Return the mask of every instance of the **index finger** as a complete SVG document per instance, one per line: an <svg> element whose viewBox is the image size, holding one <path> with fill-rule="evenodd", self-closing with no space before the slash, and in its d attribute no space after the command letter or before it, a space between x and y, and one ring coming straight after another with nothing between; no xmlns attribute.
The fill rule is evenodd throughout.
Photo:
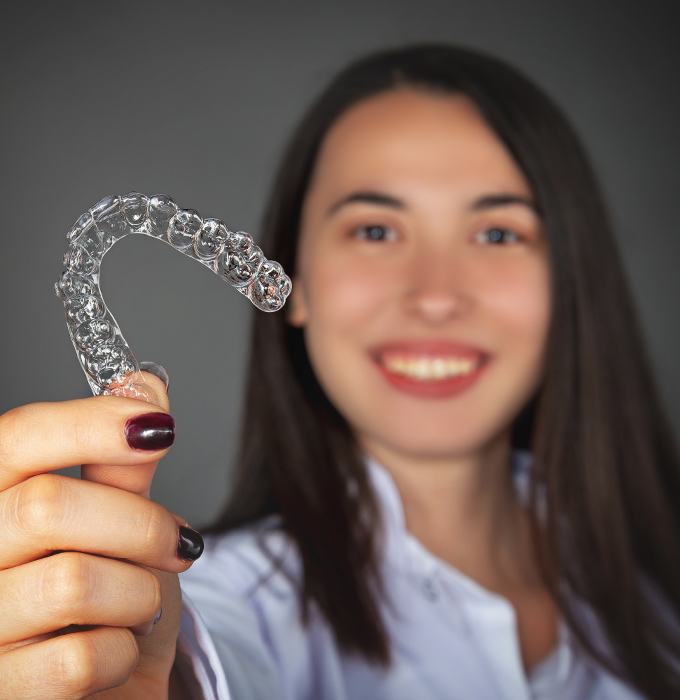
<svg viewBox="0 0 680 700"><path fill-rule="evenodd" d="M175 421L158 406L132 399L115 396L100 396L59 402L40 402L27 404L11 409L0 416L0 491L32 476L70 466L98 463L129 466L156 462L166 454L174 437L174 428L168 438L168 446L161 449L144 450L131 447L126 440L126 423L145 414L160 413L167 417L166 423L170 426Z"/></svg>

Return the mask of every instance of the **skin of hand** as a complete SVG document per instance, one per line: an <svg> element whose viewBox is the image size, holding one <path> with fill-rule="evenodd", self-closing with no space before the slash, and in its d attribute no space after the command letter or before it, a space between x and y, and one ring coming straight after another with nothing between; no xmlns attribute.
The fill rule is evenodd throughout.
<svg viewBox="0 0 680 700"><path fill-rule="evenodd" d="M0 700L97 697L114 698L166 698L179 627L181 599L177 575L192 564L177 555L178 529L185 521L149 499L150 486L159 461L170 449L146 450L130 448L125 437L126 420L150 412L169 412L169 402L163 381L146 372L143 376L158 397L158 405L118 396L100 396L61 402L37 403L16 407L0 416L0 528L5 546L0 550ZM82 480L50 473L58 468L82 464ZM161 619L152 624L162 608Z"/></svg>

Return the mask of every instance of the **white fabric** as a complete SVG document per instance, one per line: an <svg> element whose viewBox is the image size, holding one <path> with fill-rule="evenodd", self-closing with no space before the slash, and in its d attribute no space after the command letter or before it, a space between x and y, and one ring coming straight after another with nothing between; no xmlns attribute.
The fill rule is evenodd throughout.
<svg viewBox="0 0 680 700"><path fill-rule="evenodd" d="M199 698L203 700L231 700L219 657L206 626L201 620L200 616L186 596L183 596L183 606L179 638L177 646L175 663L178 667L181 675L192 694L192 698Z"/></svg>
<svg viewBox="0 0 680 700"><path fill-rule="evenodd" d="M394 607L382 606L395 660L387 672L339 652L325 619L313 613L309 627L302 627L294 586L280 571L258 583L271 569L270 561L257 545L257 527L207 539L204 555L180 578L186 602L181 640L182 652L191 657L206 698L242 700L624 700L639 700L640 696L580 654L562 622L557 649L527 676L523 669L513 607L429 552L407 531L400 497L390 474L372 459L366 462L385 519L384 578ZM269 550L284 554L286 571L295 579L299 574L299 561L290 542L264 522L260 527ZM530 455L517 452L514 457L515 482L521 495L525 492ZM184 633L193 629L193 639Z"/></svg>

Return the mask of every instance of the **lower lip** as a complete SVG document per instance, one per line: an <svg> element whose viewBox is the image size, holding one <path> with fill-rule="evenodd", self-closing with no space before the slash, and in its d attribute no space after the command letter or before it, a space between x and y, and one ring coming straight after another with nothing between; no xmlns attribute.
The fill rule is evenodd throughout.
<svg viewBox="0 0 680 700"><path fill-rule="evenodd" d="M399 390L412 395L424 398L446 398L460 394L474 385L486 367L487 361L482 361L473 372L467 375L437 380L418 380L392 372L379 362L375 362L383 375L392 386Z"/></svg>

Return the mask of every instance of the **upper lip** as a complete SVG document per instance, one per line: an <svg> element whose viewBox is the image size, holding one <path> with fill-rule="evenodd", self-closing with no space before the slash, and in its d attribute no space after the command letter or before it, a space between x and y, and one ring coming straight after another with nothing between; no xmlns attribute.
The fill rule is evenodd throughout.
<svg viewBox="0 0 680 700"><path fill-rule="evenodd" d="M453 356L463 358L467 358L484 361L490 357L489 353L474 345L460 341L445 339L401 339L381 343L371 348L371 353L376 360L389 353L415 355L426 357L440 357Z"/></svg>

